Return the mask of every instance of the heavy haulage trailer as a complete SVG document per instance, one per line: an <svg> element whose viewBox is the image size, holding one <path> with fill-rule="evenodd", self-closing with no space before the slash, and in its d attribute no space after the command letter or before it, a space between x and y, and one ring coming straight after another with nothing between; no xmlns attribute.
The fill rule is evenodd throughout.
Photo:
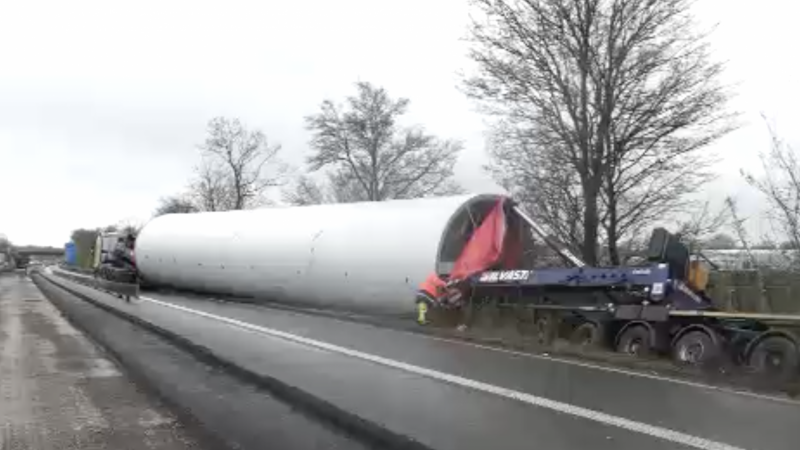
<svg viewBox="0 0 800 450"><path fill-rule="evenodd" d="M800 376L800 316L719 311L706 293L709 272L700 261L694 259L680 239L663 228L654 229L646 253L646 262L637 265L612 267L590 267L550 237L517 206L509 208L571 266L539 269L518 268L478 271L466 280L470 301L465 307L471 308L491 302L497 306L532 311L535 335L542 344L550 344L558 335L579 346L604 347L623 353L643 356L668 355L678 364L716 367L730 363L746 367L761 375L785 382Z"/></svg>
<svg viewBox="0 0 800 450"><path fill-rule="evenodd" d="M800 316L727 312L716 310L705 292L708 273L699 262L691 261L686 247L664 230L655 230L644 265L591 268L548 234L507 196L488 194L470 194L450 197L188 214L170 214L155 218L142 229L135 242L136 283L121 283L98 276L97 285L125 296L137 296L139 284L227 296L320 309L336 309L378 316L405 317L413 321L417 311L416 295L421 282L433 272L466 290L464 312L488 303L529 312L543 342L559 334L580 345L600 346L632 354L670 354L679 363L700 364L724 358L764 373L797 376L799 363L796 328L800 328ZM536 240L542 240L562 257L567 267L535 268L534 261L526 257ZM111 240L97 244L99 249L111 251Z"/></svg>

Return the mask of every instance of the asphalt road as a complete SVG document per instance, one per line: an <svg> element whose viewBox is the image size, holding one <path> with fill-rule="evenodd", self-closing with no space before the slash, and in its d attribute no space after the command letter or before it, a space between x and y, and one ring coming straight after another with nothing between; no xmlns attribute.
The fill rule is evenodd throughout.
<svg viewBox="0 0 800 450"><path fill-rule="evenodd" d="M800 437L793 429L800 418L800 402L796 402L700 386L657 376L639 376L607 370L601 367L586 366L452 340L440 339L418 334L380 328L374 326L261 306L189 299L175 295L147 294L150 298L306 337L503 387L602 412L724 442L734 442L747 448L761 448L763 436L786 436L783 443L768 448L797 448Z"/></svg>
<svg viewBox="0 0 800 450"><path fill-rule="evenodd" d="M277 378L338 406L436 449L483 449L487 448L608 449L674 448L787 450L796 448L800 439L800 406L795 403L650 377L644 377L486 348L323 317L248 305L223 304L167 295L151 295L131 304L82 286L70 284L84 294L184 336L248 370Z"/></svg>
<svg viewBox="0 0 800 450"><path fill-rule="evenodd" d="M369 447L329 425L322 423L272 396L256 386L243 382L222 368L205 363L160 337L72 295L47 282L39 284L54 304L96 340L112 351L122 365L141 385L146 386L171 404L184 420L191 423L202 437L204 444L223 449L254 449L269 448L299 450L365 449ZM110 447L111 448L146 448L143 446ZM113 301L122 302L113 296Z"/></svg>
<svg viewBox="0 0 800 450"><path fill-rule="evenodd" d="M186 429L162 403L143 393L86 337L66 322L29 279L12 273L0 275L0 448L5 450L94 449L130 449L143 448L162 450L209 449Z"/></svg>

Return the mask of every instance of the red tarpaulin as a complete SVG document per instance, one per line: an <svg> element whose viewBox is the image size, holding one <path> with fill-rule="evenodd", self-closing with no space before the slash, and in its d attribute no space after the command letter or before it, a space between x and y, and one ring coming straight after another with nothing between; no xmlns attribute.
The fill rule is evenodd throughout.
<svg viewBox="0 0 800 450"><path fill-rule="evenodd" d="M500 199L470 238L456 262L450 275L450 280L462 280L500 263L506 268L513 268L518 262L521 250L518 233L509 232L504 209L505 199Z"/></svg>

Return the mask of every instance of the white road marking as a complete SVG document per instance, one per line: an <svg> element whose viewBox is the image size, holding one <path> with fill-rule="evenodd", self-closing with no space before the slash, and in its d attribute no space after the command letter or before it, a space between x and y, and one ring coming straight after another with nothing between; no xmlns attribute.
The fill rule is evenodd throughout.
<svg viewBox="0 0 800 450"><path fill-rule="evenodd" d="M626 369L575 360L548 355L523 352L462 340L412 332L393 328L389 328L393 331L423 339L428 339L521 357L543 360L595 370L665 382L701 389L746 397L796 406L800 406L800 402L794 399L727 387L714 385L640 371ZM286 305L279 307L274 307L258 305L265 308L304 315L311 315L345 323L353 323L353 321L328 315L323 315L309 311L303 308L296 308ZM355 322L359 324L380 329L380 327L369 323ZM211 301L221 301L213 298L207 298Z"/></svg>
<svg viewBox="0 0 800 450"><path fill-rule="evenodd" d="M655 374L607 366L547 355L522 352L488 345L455 339L402 331L404 333L434 340L516 356L542 360L629 376L671 383L701 389L775 402L800 406L800 401L754 392L709 384Z"/></svg>
<svg viewBox="0 0 800 450"><path fill-rule="evenodd" d="M648 424L562 402L557 401L518 391L402 362L312 339L197 310L147 297L139 298L154 304L225 323L233 326L302 344L312 347L352 357L467 388L515 400L525 403L578 417L676 443L703 450L745 450L740 447L695 436L666 428Z"/></svg>
<svg viewBox="0 0 800 450"><path fill-rule="evenodd" d="M797 406L800 404L797 400L728 387L719 386L661 375L619 368L547 355L530 353L501 348L462 340L417 333L396 329L391 330L419 338L428 339L501 353L522 357L560 363L590 369L659 381L667 382L680 385L752 398ZM314 315L318 317L321 315L302 308L294 308L287 305L279 307L264 306L265 308L287 312L291 312L304 315ZM323 315L325 318L345 323L352 323L352 321L327 315ZM363 325L381 328L368 323L359 323ZM212 301L219 301L218 299L208 298ZM46 270L50 270L49 266Z"/></svg>
<svg viewBox="0 0 800 450"><path fill-rule="evenodd" d="M432 340L515 356L547 361L589 369L665 382L701 389L796 406L800 406L800 401L789 398L743 390L730 387L720 386L657 374L608 366L549 355L518 351L474 342L393 328L383 328L372 323L360 322L356 319L356 324L383 330L389 330L422 339ZM283 306L278 307L259 305L258 307L301 315L308 316L320 317L342 323L353 324L354 321L319 313L311 312L302 308L296 308L289 306Z"/></svg>

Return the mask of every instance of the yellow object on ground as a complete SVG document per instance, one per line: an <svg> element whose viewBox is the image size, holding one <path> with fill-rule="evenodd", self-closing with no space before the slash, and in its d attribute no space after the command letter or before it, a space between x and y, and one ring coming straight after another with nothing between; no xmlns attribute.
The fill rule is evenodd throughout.
<svg viewBox="0 0 800 450"><path fill-rule="evenodd" d="M427 316L428 306L425 301L417 301L417 314L418 312L417 320L420 325L424 325L427 324Z"/></svg>

